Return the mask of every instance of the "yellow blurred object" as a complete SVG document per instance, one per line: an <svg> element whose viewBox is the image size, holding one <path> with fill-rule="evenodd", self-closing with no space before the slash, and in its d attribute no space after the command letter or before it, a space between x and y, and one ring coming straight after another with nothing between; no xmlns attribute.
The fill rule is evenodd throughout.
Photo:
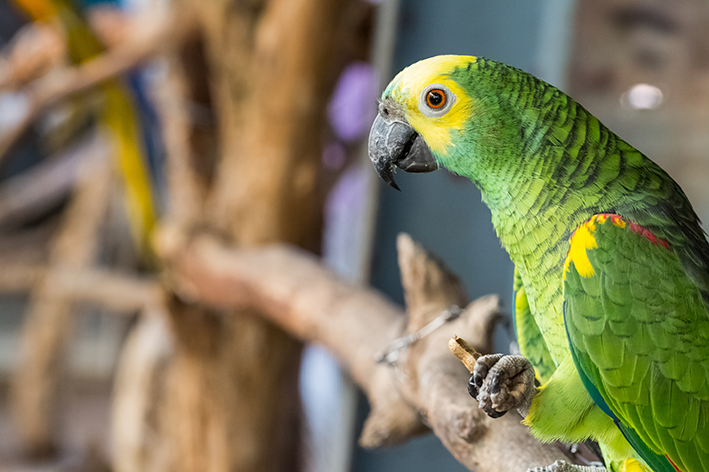
<svg viewBox="0 0 709 472"><path fill-rule="evenodd" d="M154 227L156 220L150 179L146 164L146 159L139 127L139 117L128 87L119 79L113 79L102 84L98 90L103 96L103 103L98 114L98 123L107 130L113 146L120 170L124 179L128 218L135 243L144 259L150 259L150 233ZM102 53L104 47L94 33L85 17L73 0L14 0L36 21L44 21L56 17L64 30L66 44L69 58L73 64L79 64Z"/></svg>
<svg viewBox="0 0 709 472"><path fill-rule="evenodd" d="M32 20L37 21L45 20L56 15L56 9L53 0L14 0L14 2L30 16Z"/></svg>
<svg viewBox="0 0 709 472"><path fill-rule="evenodd" d="M150 179L145 165L144 152L138 124L138 119L131 96L124 85L115 81L103 85L106 100L104 107L102 123L110 133L120 170L125 182L126 204L131 231L135 242L144 258L150 258L150 235L155 225L155 217Z"/></svg>

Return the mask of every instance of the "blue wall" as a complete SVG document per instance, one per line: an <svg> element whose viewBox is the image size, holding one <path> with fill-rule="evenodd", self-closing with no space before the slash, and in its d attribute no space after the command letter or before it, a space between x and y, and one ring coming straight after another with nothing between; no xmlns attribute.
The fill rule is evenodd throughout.
<svg viewBox="0 0 709 472"><path fill-rule="evenodd" d="M482 204L479 191L467 180L441 170L430 174L415 174L397 173L396 177L401 193L382 185L372 272L372 284L403 305L403 298L396 261L395 239L399 232L406 232L440 258L462 278L471 298L490 293L500 293L508 311L510 306L513 266L494 233L488 209ZM454 53L484 56L505 62L535 73L535 63L539 55L538 46L540 41L542 0L402 0L396 50L391 74L416 61L433 55ZM466 470L446 451L434 436L430 435L399 447L382 451L365 451L359 448L355 451L353 471L379 472L444 470L450 472ZM367 411L363 405L361 416Z"/></svg>

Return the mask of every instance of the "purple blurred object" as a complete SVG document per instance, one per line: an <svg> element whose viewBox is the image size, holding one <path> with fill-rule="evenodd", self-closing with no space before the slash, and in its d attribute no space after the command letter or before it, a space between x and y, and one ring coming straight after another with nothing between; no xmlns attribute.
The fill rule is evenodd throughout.
<svg viewBox="0 0 709 472"><path fill-rule="evenodd" d="M378 185L373 179L373 174L368 166L355 165L346 170L331 191L326 202L325 213L325 226L323 242L323 256L328 267L350 280L360 280L364 275L362 271L363 256L362 252L366 246L366 232L362 231L366 224L367 193L371 191L371 186L373 181Z"/></svg>
<svg viewBox="0 0 709 472"><path fill-rule="evenodd" d="M337 140L324 145L322 158L324 166L328 169L335 170L339 169L345 164L347 157L347 152L343 144Z"/></svg>
<svg viewBox="0 0 709 472"><path fill-rule="evenodd" d="M379 83L378 74L371 65L365 62L356 62L347 66L339 80L328 108L328 114L331 125L339 138L346 142L350 142L360 138L367 132L376 113L376 99L378 95Z"/></svg>

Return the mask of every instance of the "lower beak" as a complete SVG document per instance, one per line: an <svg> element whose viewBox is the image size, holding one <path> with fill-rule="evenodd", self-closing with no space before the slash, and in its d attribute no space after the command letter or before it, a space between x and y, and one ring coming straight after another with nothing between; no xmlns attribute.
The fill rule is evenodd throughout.
<svg viewBox="0 0 709 472"><path fill-rule="evenodd" d="M370 159L373 163L378 174L384 181L395 189L400 190L394 180L393 174L394 168L398 167L407 172L430 172L438 169L438 164L424 140L407 122L395 119L389 120L378 114L374 121L370 133L368 146Z"/></svg>

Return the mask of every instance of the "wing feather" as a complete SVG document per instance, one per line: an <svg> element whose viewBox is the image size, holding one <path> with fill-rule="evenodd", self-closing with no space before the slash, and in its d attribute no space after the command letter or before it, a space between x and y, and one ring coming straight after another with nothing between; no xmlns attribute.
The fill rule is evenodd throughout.
<svg viewBox="0 0 709 472"><path fill-rule="evenodd" d="M565 323L575 363L595 401L613 418L641 457L657 471L675 471L671 462L683 472L709 472L709 400L708 396L709 362L709 311L701 292L687 275L678 256L669 245L645 229L614 215L596 215L580 227L572 238L564 276L564 311Z"/></svg>

